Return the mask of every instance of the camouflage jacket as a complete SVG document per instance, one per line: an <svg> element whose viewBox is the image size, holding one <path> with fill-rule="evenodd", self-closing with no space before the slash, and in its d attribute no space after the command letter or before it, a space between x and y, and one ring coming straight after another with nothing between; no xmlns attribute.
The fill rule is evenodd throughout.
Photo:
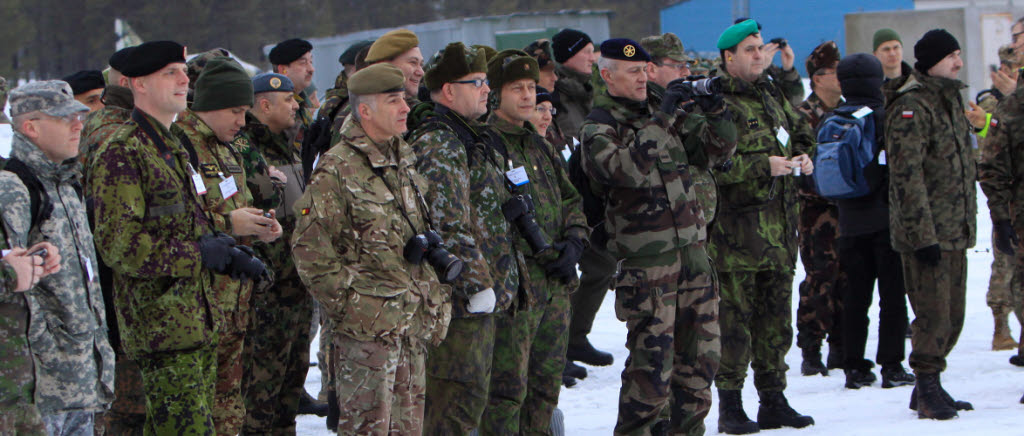
<svg viewBox="0 0 1024 436"><path fill-rule="evenodd" d="M320 108L317 117L325 116L339 106L346 107L349 98L347 84L348 76L343 69L337 77L333 88L326 91L324 96L324 100Z"/></svg>
<svg viewBox="0 0 1024 436"><path fill-rule="evenodd" d="M240 208L251 207L253 199L247 184L240 153L231 145L221 142L211 128L190 109L186 109L172 126L170 130L178 139L190 154L190 168L195 170L203 179L206 193L199 196L205 212L215 231L222 232L233 236L239 244L251 245L254 238L234 236L229 213ZM222 311L248 313L252 290L252 282L235 279L225 274L213 275L212 287L216 296L216 303ZM220 185L229 178L234 179L235 193L225 198ZM247 325L237 325L237 329L245 329ZM244 322L245 318L234 318L239 322Z"/></svg>
<svg viewBox="0 0 1024 436"><path fill-rule="evenodd" d="M716 169L714 173L719 187L719 211L715 226L710 230L709 251L717 267L723 271L747 271L774 268L794 268L796 254L798 213L796 180L790 176L772 177L769 161L770 156L790 157L805 153L812 154L815 139L809 125L798 115L777 85L764 74L753 84L732 76L722 68L718 73L722 80L723 92L727 106L734 116L738 140L732 168L726 171ZM781 129L785 129L788 140L783 144L779 141Z"/></svg>
<svg viewBox="0 0 1024 436"><path fill-rule="evenodd" d="M801 114L815 134L815 140L818 126L835 108L827 105L816 93L812 92L809 97L794 108ZM829 202L817 193L813 186L813 179L809 176L803 176L799 184L798 194L801 201L810 202L817 204L825 204Z"/></svg>
<svg viewBox="0 0 1024 436"><path fill-rule="evenodd" d="M35 402L41 413L48 414L74 410L101 411L113 400L114 353L108 340L104 304L99 282L97 260L84 202L80 195L80 163L74 158L60 164L54 163L40 150L19 133L15 133L10 157L20 160L37 179L50 200L52 212L40 212L38 225L33 226L29 190L18 176L8 171L0 172L0 202L3 206L3 220L8 226L8 237L12 246L29 247L39 242L49 241L61 251L61 271L44 278L34 287L25 293L30 313L28 335L31 350L36 360L35 375L36 379Z"/></svg>
<svg viewBox="0 0 1024 436"><path fill-rule="evenodd" d="M776 85L792 106L798 106L804 99L804 89L801 77L795 67L789 70L784 70L780 65L771 64L765 69L765 73Z"/></svg>
<svg viewBox="0 0 1024 436"><path fill-rule="evenodd" d="M885 137L890 178L889 191L891 237L893 248L900 252L909 252L937 244L944 250L962 250L975 246L975 217L977 212L976 191L977 168L970 139L972 129L964 113L964 105L959 91L967 86L960 81L926 76L915 70L912 74L889 82L884 87L887 102L886 110Z"/></svg>
<svg viewBox="0 0 1024 436"><path fill-rule="evenodd" d="M310 293L319 301L324 312L334 323L335 331L361 341L378 340L395 343L407 338L437 345L444 339L451 314L450 288L440 283L433 269L427 262L412 265L403 256L403 248L413 236L427 229L426 206L418 193L428 185L413 166L416 158L411 148L398 136L383 144L376 144L368 138L359 123L349 116L341 131L343 139L322 156L305 193L294 206L299 218L292 240L293 255L298 272Z"/></svg>
<svg viewBox="0 0 1024 436"><path fill-rule="evenodd" d="M300 151L304 136L306 131L313 122L313 114L314 110L311 106L308 95L304 91L294 95L295 100L299 103L299 108L295 114L296 123L291 127L285 130L287 136L290 142L296 151Z"/></svg>
<svg viewBox="0 0 1024 436"><path fill-rule="evenodd" d="M523 166L528 176L529 182L519 188L523 194L529 194L533 201L537 223L552 243L575 237L588 246L590 230L583 212L582 198L570 181L560 153L539 135L529 122L520 127L491 112L487 123L500 133L507 152L508 165L506 171ZM546 261L534 255L525 239L520 237L515 240L518 248L526 257L530 273L531 300L543 296L540 289L552 289L566 286L557 278L547 278L543 265Z"/></svg>
<svg viewBox="0 0 1024 436"><path fill-rule="evenodd" d="M604 95L595 98L595 109L607 111L615 121L615 126L588 118L582 129L582 166L588 177L603 189L608 203L605 212L605 227L610 236L608 250L618 258L654 256L707 240L706 218L700 200L693 187L693 168L705 168L723 163L730 158L736 147L736 130L727 114L706 117L696 114L669 115L654 109L645 102L633 102Z"/></svg>
<svg viewBox="0 0 1024 436"><path fill-rule="evenodd" d="M108 138L130 118L131 111L134 107L133 95L130 89L114 85L108 85L104 91L103 100L105 104L104 108L89 114L85 119L81 135L81 141L80 160L83 164L86 171L95 164L88 159L93 156L101 143Z"/></svg>
<svg viewBox="0 0 1024 436"><path fill-rule="evenodd" d="M276 210L276 217L282 226L283 232L281 238L268 244L260 241L254 241L254 248L261 258L268 262L268 267L275 272L275 283L298 278L291 255L290 239L297 219L291 207L301 196L305 189L301 172L301 163L298 153L291 148L284 133L273 134L267 126L250 114L246 114L247 123L240 131L233 144L241 155L249 191L253 194L253 207L265 210ZM273 166L284 173L288 180L285 184L269 177L269 166ZM289 295L284 297L300 299L303 295Z"/></svg>
<svg viewBox="0 0 1024 436"><path fill-rule="evenodd" d="M216 325L222 315L212 295L210 272L203 268L198 241L202 235L212 232L187 170L189 156L176 137L155 119L136 109L130 121L99 147L87 183L87 194L95 206L96 225L94 230L98 252L113 270L114 296L122 346L131 359L149 354L193 349L214 344L217 337Z"/></svg>
<svg viewBox="0 0 1024 436"><path fill-rule="evenodd" d="M0 407L6 407L17 404L30 404L34 402L34 362L29 349L28 335L29 323L29 308L25 293L15 292L17 279L16 271L6 261L0 260ZM6 229L10 227L4 220L0 225L0 250L6 250L12 247L8 240ZM0 206L0 220L4 219L3 212L4 206ZM3 167L3 161L0 157L0 171Z"/></svg>
<svg viewBox="0 0 1024 436"><path fill-rule="evenodd" d="M580 138L580 129L586 117L590 112L593 103L594 93L594 87L590 82L592 74L579 73L559 64L555 69L558 76L553 93L557 95L557 112L553 122L558 125L561 131L570 142L572 138Z"/></svg>
<svg viewBox="0 0 1024 436"><path fill-rule="evenodd" d="M980 185L986 196L992 222L1011 220L1017 235L1024 235L1024 186L1018 174L1024 174L1024 88L1018 87L1015 91L1000 101L990 122L988 134L981 145L981 159L978 166L978 174Z"/></svg>
<svg viewBox="0 0 1024 436"><path fill-rule="evenodd" d="M512 227L504 218L500 207L512 196L504 185L503 158L489 141L500 141L498 134L479 122L467 120L443 105L422 102L411 116L419 126L407 136L417 156L417 171L430 183L424 193L430 208L429 217L444 240L446 249L466 263L460 278L453 285L454 291L452 313L455 318L482 316L487 314L472 314L466 311L469 296L490 287L494 290L496 299L495 312L507 309L515 300L520 284L520 269L526 262L515 247ZM464 135L459 134L450 124L458 125Z"/></svg>

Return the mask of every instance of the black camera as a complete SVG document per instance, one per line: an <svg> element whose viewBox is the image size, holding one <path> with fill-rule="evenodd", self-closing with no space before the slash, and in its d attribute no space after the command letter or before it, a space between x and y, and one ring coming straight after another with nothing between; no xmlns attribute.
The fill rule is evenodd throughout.
<svg viewBox="0 0 1024 436"><path fill-rule="evenodd" d="M514 224L520 233L527 242L535 256L551 248L552 246L547 236L536 221L534 205L533 206L532 197L528 194L515 195L502 205L502 210L505 217L510 223Z"/></svg>
<svg viewBox="0 0 1024 436"><path fill-rule="evenodd" d="M777 37L770 40L769 43L775 43L777 44L779 49L783 49L787 47L788 43L787 42L784 38L780 37Z"/></svg>
<svg viewBox="0 0 1024 436"><path fill-rule="evenodd" d="M414 236L407 242L403 253L406 260L414 264L420 264L425 258L438 274L442 283L451 283L460 275L464 267L464 262L440 246L443 240L435 231L429 231Z"/></svg>
<svg viewBox="0 0 1024 436"><path fill-rule="evenodd" d="M689 85L693 96L707 96L720 94L722 91L722 86L720 81L720 77L715 77L707 78L703 76L688 76L685 84Z"/></svg>

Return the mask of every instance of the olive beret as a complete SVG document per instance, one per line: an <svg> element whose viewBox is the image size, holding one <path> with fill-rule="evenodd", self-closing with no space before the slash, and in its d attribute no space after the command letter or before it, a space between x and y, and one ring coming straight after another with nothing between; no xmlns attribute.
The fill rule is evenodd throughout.
<svg viewBox="0 0 1024 436"><path fill-rule="evenodd" d="M271 49L268 58L272 65L286 65L293 62L313 49L312 45L307 41L295 38L280 42Z"/></svg>
<svg viewBox="0 0 1024 436"><path fill-rule="evenodd" d="M500 91L504 84L523 79L531 79L535 81L539 81L539 67L537 61L524 51L512 49L508 49L497 53L488 63L487 76L492 90Z"/></svg>
<svg viewBox="0 0 1024 436"><path fill-rule="evenodd" d="M363 40L353 44L342 53L339 57L339 63L343 65L354 65L356 62L356 58L359 52L373 44L374 40Z"/></svg>
<svg viewBox="0 0 1024 436"><path fill-rule="evenodd" d="M402 70L390 64L384 63L378 63L366 67L356 72L353 76L348 79L348 87L349 93L356 95L365 95L398 92L404 92L404 88L405 78Z"/></svg>
<svg viewBox="0 0 1024 436"><path fill-rule="evenodd" d="M652 61L649 55L640 44L630 39L622 38L609 39L603 42L600 47L600 53L603 58L627 61L646 62Z"/></svg>
<svg viewBox="0 0 1024 436"><path fill-rule="evenodd" d="M185 63L185 47L173 41L150 41L135 47L128 55L124 61L121 73L130 78L146 76L160 70L171 63Z"/></svg>
<svg viewBox="0 0 1024 436"><path fill-rule="evenodd" d="M444 84L457 80L471 73L487 73L487 57L483 49L468 49L462 42L454 42L449 44L435 56L425 72L424 79L427 89L434 91L441 89Z"/></svg>
<svg viewBox="0 0 1024 436"><path fill-rule="evenodd" d="M759 32L759 27L757 22L752 19L749 19L733 25L727 28L720 36L717 43L718 50L725 50L734 47L748 36Z"/></svg>
<svg viewBox="0 0 1024 436"><path fill-rule="evenodd" d="M97 70L83 70L60 79L68 83L71 87L75 96L97 89L103 89L105 86L105 81L101 72Z"/></svg>
<svg viewBox="0 0 1024 436"><path fill-rule="evenodd" d="M390 60L414 48L419 46L419 40L415 33L407 29L397 29L384 34L371 45L366 58L366 63L373 63Z"/></svg>

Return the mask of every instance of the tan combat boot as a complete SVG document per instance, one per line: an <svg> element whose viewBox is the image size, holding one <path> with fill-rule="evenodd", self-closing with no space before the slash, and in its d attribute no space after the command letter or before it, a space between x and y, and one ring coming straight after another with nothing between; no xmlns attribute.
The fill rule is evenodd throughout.
<svg viewBox="0 0 1024 436"><path fill-rule="evenodd" d="M1018 343L1013 339L1009 329L1007 314L1003 313L999 314L994 314L995 325L992 343L992 351L1010 350L1018 347Z"/></svg>

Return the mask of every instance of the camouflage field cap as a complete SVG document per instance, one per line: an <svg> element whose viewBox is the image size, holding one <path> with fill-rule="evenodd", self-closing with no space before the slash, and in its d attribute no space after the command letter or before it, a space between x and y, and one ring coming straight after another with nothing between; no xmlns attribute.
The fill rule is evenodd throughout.
<svg viewBox="0 0 1024 436"><path fill-rule="evenodd" d="M0 123L4 123L9 124L10 122L4 111L6 107L7 100L8 94L8 87L6 79L0 76Z"/></svg>
<svg viewBox="0 0 1024 436"><path fill-rule="evenodd" d="M689 61L689 59L685 54L684 46L676 35L672 33L665 33L661 35L649 36L641 39L640 44L649 54L653 58L658 59L667 58L682 63Z"/></svg>
<svg viewBox="0 0 1024 436"><path fill-rule="evenodd" d="M9 95L10 113L12 117L36 111L55 117L63 117L79 112L89 112L88 107L74 99L73 92L69 84L58 80L32 82L18 87L12 90Z"/></svg>
<svg viewBox="0 0 1024 436"><path fill-rule="evenodd" d="M186 62L187 68L187 75L189 79L189 86L190 90L194 89L195 83L209 61L217 57L232 57L229 51L223 48L217 48L198 54L194 56Z"/></svg>

